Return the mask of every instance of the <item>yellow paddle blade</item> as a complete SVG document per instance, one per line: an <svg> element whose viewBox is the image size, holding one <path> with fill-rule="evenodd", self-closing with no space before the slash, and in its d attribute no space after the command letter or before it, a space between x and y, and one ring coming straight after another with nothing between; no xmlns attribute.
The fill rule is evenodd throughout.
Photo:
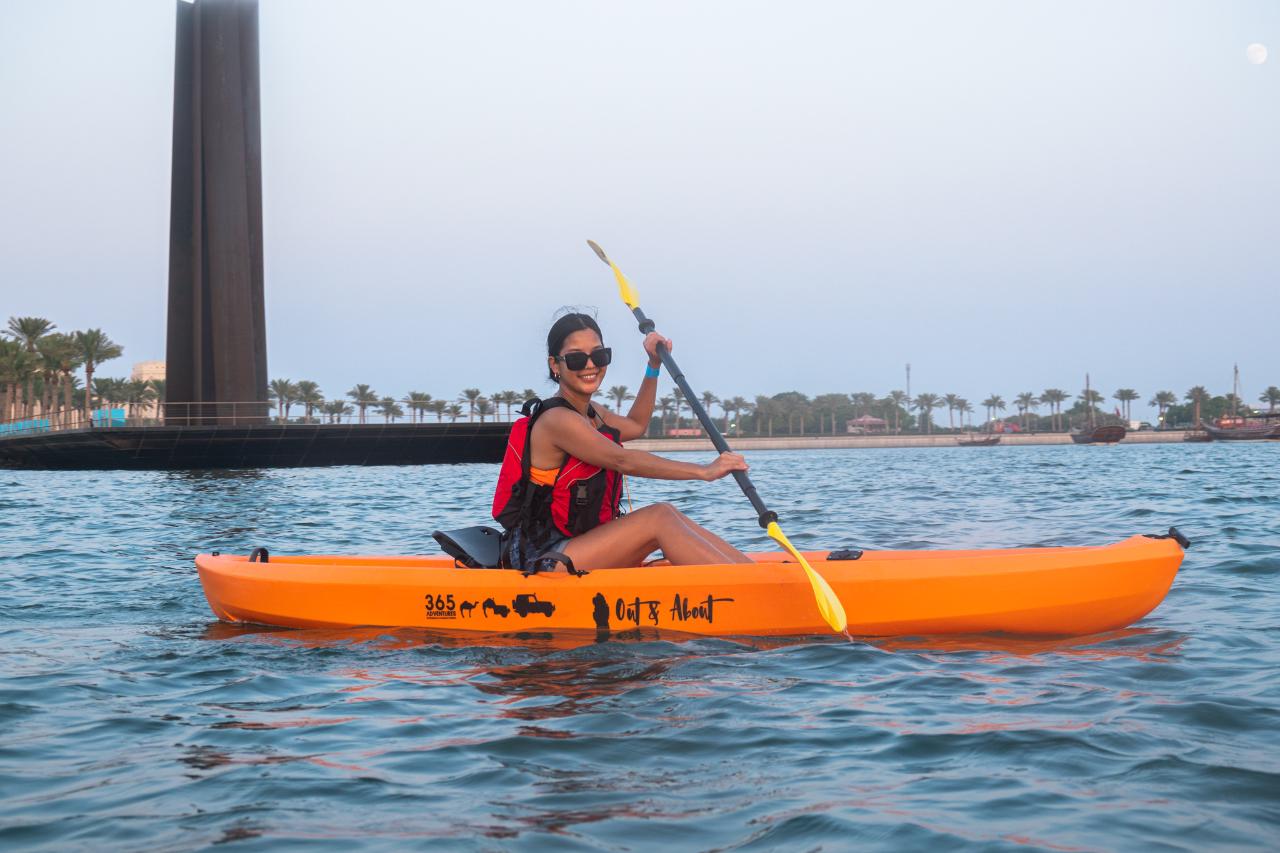
<svg viewBox="0 0 1280 853"><path fill-rule="evenodd" d="M843 606L828 582L811 567L807 560L789 541L776 522L770 522L767 528L768 535L777 542L798 561L804 570L812 587L820 614L835 632L844 632L847 627L847 619Z"/></svg>
<svg viewBox="0 0 1280 853"><path fill-rule="evenodd" d="M639 307L638 296L630 283L616 265L610 262L610 266L614 273L618 283L621 298L628 307L632 309Z"/></svg>
<svg viewBox="0 0 1280 853"><path fill-rule="evenodd" d="M616 265L608 257L601 247L592 240L587 240L589 245L602 261L609 265L613 272L618 283L621 298L628 307L632 309L639 307L638 295L628 280Z"/></svg>

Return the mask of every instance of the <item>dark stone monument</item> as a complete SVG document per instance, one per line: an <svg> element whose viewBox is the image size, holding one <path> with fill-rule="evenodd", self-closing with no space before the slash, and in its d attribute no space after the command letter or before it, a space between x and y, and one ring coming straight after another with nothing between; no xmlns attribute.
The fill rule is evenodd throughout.
<svg viewBox="0 0 1280 853"><path fill-rule="evenodd" d="M177 0L177 10L167 345L166 422L173 424L247 424L264 422L268 413L263 267L260 115L257 0Z"/></svg>

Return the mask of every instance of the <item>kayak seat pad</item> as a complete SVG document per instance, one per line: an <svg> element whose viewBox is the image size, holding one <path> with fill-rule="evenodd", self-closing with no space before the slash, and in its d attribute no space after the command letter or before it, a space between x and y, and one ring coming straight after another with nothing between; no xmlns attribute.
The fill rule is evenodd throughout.
<svg viewBox="0 0 1280 853"><path fill-rule="evenodd" d="M456 562L469 568L500 568L501 532L486 526L474 526L447 531L436 530L431 534L445 553L454 558Z"/></svg>

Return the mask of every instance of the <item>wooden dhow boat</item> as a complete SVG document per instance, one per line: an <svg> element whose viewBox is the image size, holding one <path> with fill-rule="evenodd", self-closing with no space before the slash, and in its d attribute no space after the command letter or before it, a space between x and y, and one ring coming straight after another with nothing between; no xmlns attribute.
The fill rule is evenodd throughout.
<svg viewBox="0 0 1280 853"><path fill-rule="evenodd" d="M1071 440L1077 444L1115 444L1124 439L1127 433L1127 428L1121 424L1111 424L1097 425L1095 421L1095 414L1092 402L1086 402L1088 409L1088 427L1070 432ZM1090 401L1091 396L1090 376L1086 373L1085 401Z"/></svg>
<svg viewBox="0 0 1280 853"><path fill-rule="evenodd" d="M1215 424L1201 423L1200 427L1212 440L1229 440L1233 441L1250 440L1280 440L1280 412L1256 417L1220 417Z"/></svg>
<svg viewBox="0 0 1280 853"><path fill-rule="evenodd" d="M1070 433L1072 441L1078 444L1112 444L1117 443L1124 439L1128 430L1122 425L1101 425Z"/></svg>

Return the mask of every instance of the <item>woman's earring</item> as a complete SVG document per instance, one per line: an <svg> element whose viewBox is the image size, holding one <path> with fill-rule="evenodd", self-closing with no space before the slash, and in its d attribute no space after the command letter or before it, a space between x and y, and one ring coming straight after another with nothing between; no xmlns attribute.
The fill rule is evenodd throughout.
<svg viewBox="0 0 1280 853"><path fill-rule="evenodd" d="M560 374L554 374L554 380L558 382L561 380Z"/></svg>

